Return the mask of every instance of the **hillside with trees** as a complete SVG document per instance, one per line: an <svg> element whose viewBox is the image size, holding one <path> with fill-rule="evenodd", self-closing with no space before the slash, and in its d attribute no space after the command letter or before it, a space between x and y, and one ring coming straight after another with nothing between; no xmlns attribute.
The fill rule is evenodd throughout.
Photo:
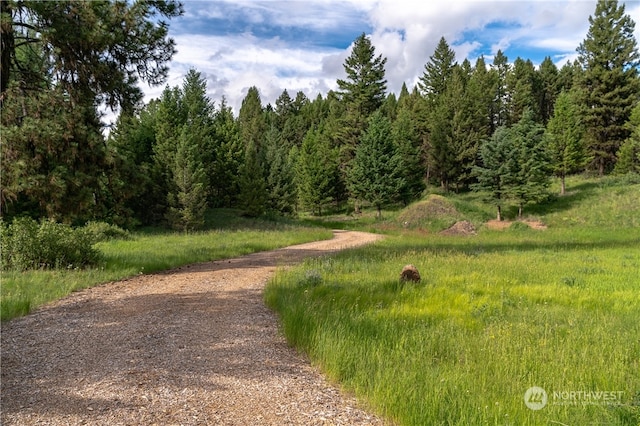
<svg viewBox="0 0 640 426"><path fill-rule="evenodd" d="M364 33L356 38L344 65L344 77L336 82L339 89L311 99L304 93L283 91L274 104L263 105L258 86L249 88L236 117L224 99L208 99L205 80L196 68L189 71L181 86L165 88L160 98L143 105L138 81L163 85L175 48L164 20L181 15L183 6L174 0L151 2L2 2L2 128L0 211L4 220L27 215L76 225L95 219L126 227L150 225L190 230L201 228L207 208L233 207L247 216L317 214L332 210L349 211L370 205L380 212L385 206L405 205L422 197L425 187L446 191L481 191L497 208L498 219L505 203L517 206L521 215L527 206L548 199L550 178L579 173L637 173L640 169L639 138L640 56L633 32L636 24L617 1L598 1L587 36L577 48L578 60L558 68L548 56L537 68L528 58L509 58L499 50L489 65L483 57L458 63L446 39L442 36L415 88L404 85L398 94L386 91L385 61ZM98 110L100 104L119 109L119 118L107 137L102 132ZM117 24L118 31L105 31Z"/></svg>

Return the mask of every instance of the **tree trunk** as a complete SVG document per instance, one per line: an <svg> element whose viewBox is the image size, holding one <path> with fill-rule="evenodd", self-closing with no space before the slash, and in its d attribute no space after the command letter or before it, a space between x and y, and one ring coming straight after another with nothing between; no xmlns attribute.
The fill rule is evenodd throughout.
<svg viewBox="0 0 640 426"><path fill-rule="evenodd" d="M561 190L560 195L565 195L566 191L565 181L565 177L564 172L561 176Z"/></svg>
<svg viewBox="0 0 640 426"><path fill-rule="evenodd" d="M523 206L521 202L518 207L518 219L522 219Z"/></svg>
<svg viewBox="0 0 640 426"><path fill-rule="evenodd" d="M498 221L502 221L501 207L499 204L497 207L497 219Z"/></svg>

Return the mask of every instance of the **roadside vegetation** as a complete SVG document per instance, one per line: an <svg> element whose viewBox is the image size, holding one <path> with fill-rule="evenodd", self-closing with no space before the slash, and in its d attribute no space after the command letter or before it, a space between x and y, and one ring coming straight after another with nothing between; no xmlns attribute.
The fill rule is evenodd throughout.
<svg viewBox="0 0 640 426"><path fill-rule="evenodd" d="M296 269L279 272L266 289L265 300L280 316L284 333L292 345L305 352L326 374L372 406L378 413L403 425L446 424L512 424L516 425L589 424L635 425L640 423L640 322L640 184L631 178L582 179L566 178L566 195L537 208L528 219L547 225L545 230L535 230L519 221L500 231L485 226L494 209L479 202L475 194L430 197L418 203L431 205L432 220L423 217L421 225L412 229L406 223L407 212L415 211L415 204L399 212L384 212L384 221L364 223L364 229L379 226L388 236L381 242L326 258L310 260ZM524 403L524 393L534 385L547 390L548 404L540 410L530 410ZM438 233L454 222L466 219L477 227L477 235L446 236ZM399 272L405 264L415 264L423 278L419 284L399 282ZM568 395L572 392L616 391L615 399L607 402ZM507 219L517 219L517 205L505 210Z"/></svg>
<svg viewBox="0 0 640 426"><path fill-rule="evenodd" d="M240 218L234 211L221 209L211 212L207 221L207 230L193 233L175 232L152 228L133 233L113 233L114 227L95 224L82 228L61 230L61 224L44 223L35 227L82 235L66 246L66 252L75 253L80 249L90 253L92 266L52 262L57 268L48 268L46 264L37 269L18 268L3 270L1 274L0 307L2 321L26 314L44 303L58 299L80 289L145 273L151 273L194 263L233 257L309 241L330 238L331 232L325 229L300 226L290 221L279 221ZM20 248L26 253L34 253L36 245L40 245L47 240L32 238L30 243ZM3 258L8 256L5 236L3 233ZM52 238L53 231L43 234L49 242ZM92 245L86 242L102 240Z"/></svg>

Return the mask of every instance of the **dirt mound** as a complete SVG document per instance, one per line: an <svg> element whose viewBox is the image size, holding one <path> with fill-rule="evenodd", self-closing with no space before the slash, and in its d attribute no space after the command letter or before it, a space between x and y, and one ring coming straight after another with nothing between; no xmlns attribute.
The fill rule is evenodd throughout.
<svg viewBox="0 0 640 426"><path fill-rule="evenodd" d="M528 226L532 229L539 230L543 230L548 228L543 222L535 220L511 221L499 221L494 219L487 222L486 224L487 228L495 230L502 230L510 228L514 223L520 223L524 224Z"/></svg>
<svg viewBox="0 0 640 426"><path fill-rule="evenodd" d="M450 220L454 221L459 218L459 213L451 202L444 197L438 195L432 194L425 200L413 204L408 207L398 216L397 220L406 228L416 228L425 227L437 220Z"/></svg>
<svg viewBox="0 0 640 426"><path fill-rule="evenodd" d="M440 232L440 234L445 235L476 235L477 233L474 225L470 222L465 220L466 221L461 221L457 222L449 228Z"/></svg>

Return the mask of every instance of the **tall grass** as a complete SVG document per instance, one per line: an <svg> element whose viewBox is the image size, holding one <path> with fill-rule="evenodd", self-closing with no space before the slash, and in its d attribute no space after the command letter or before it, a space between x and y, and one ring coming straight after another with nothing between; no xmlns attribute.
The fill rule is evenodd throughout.
<svg viewBox="0 0 640 426"><path fill-rule="evenodd" d="M251 253L319 239L325 239L331 237L331 232L326 230L265 222L250 228L236 228L229 230L215 230L197 233L161 233L157 231L135 234L130 239L101 242L96 245L105 260L97 268L50 270L34 270L23 272L3 271L1 276L0 297L0 315L3 321L25 314L39 305L62 297L76 290L140 274L154 272L193 263L238 256Z"/></svg>
<svg viewBox="0 0 640 426"><path fill-rule="evenodd" d="M323 259L310 260L297 269L279 273L266 289L265 301L280 314L285 335L297 347L303 350L330 376L368 402L379 413L403 425L428 425L511 424L515 425L582 424L640 425L640 226L634 225L640 214L640 185L615 185L610 188L600 185L582 187L584 194L558 200L534 213L551 225L545 232L527 229L500 231L481 230L477 237L448 237L405 232L370 246ZM538 411L525 406L524 393L534 385L547 390L548 404ZM420 284L401 284L398 278L403 264L414 263L424 277ZM607 401L593 399L607 391L612 398ZM602 217L619 220L616 224L602 222ZM580 221L562 220L567 215Z"/></svg>

